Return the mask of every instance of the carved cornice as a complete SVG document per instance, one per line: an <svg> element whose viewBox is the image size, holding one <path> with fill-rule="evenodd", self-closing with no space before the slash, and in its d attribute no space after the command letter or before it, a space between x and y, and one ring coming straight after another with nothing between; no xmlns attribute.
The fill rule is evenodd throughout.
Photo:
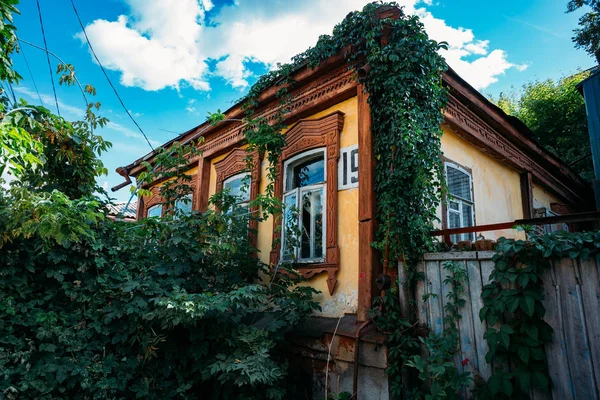
<svg viewBox="0 0 600 400"><path fill-rule="evenodd" d="M576 205L586 204L587 200L584 193L572 189L572 185L561 181L557 175L549 172L533 157L517 147L505 137L486 123L467 107L450 94L449 99L445 112L445 123L449 125L454 132L483 151L504 164L508 165L520 172L529 171L536 180L570 203ZM564 171L560 171L560 176L565 176Z"/></svg>
<svg viewBox="0 0 600 400"><path fill-rule="evenodd" d="M292 93L293 100L287 107L286 119L291 121L310 110L315 111L315 109L322 108L328 101L335 100L341 101L344 95L352 96L355 91L357 84L354 72L344 68L340 68L322 77L310 85ZM203 156L208 157L223 152L232 147L239 146L244 140L245 125L240 124L232 128L216 131L205 137L204 141L200 146ZM280 108L278 101L257 114L256 117L263 117L270 123L274 123Z"/></svg>

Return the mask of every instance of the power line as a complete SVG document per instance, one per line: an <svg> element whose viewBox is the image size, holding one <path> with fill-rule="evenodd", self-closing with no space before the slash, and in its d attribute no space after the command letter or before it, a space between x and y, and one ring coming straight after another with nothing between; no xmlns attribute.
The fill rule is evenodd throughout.
<svg viewBox="0 0 600 400"><path fill-rule="evenodd" d="M74 11L87 42L90 49L96 61L101 68L102 71L109 84L117 97L120 103L129 117L139 130L143 136L146 140L153 152L154 148L150 141L140 126L133 117L121 98L109 77L106 71L95 52L88 37L87 33L77 10L73 0L70 0Z"/></svg>
<svg viewBox="0 0 600 400"><path fill-rule="evenodd" d="M25 54L24 49L21 45L20 47L20 51L24 59L31 78L40 102L43 107L44 105L40 93L39 93L37 85L31 70L27 58Z"/></svg>
<svg viewBox="0 0 600 400"><path fill-rule="evenodd" d="M40 23L43 39L44 45L46 52L46 56L49 70L51 79L54 96L58 116L60 116L60 112L59 107L56 91L51 64L50 59L48 52L48 48L44 28L41 10L39 0L36 0L39 17Z"/></svg>
<svg viewBox="0 0 600 400"><path fill-rule="evenodd" d="M48 55L52 56L57 59L60 64L66 65L66 63L57 55L51 51L47 50L42 47L23 39L19 38L17 38L18 41L22 43L26 44L44 52ZM85 102L86 106L87 107L89 103L88 102L85 92L85 90L77 77L77 74L74 74L73 77L78 86L79 87Z"/></svg>

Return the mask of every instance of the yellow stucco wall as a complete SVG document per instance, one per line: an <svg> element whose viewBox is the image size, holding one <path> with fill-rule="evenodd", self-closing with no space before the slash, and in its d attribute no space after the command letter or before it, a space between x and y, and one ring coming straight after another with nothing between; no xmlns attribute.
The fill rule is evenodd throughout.
<svg viewBox="0 0 600 400"><path fill-rule="evenodd" d="M358 188L338 191L338 245L340 249L340 270L337 275L338 282L333 295L329 295L325 273L314 276L307 283L321 292L316 298L321 304L322 310L320 315L332 317L336 317L346 313L356 312L358 295ZM357 99L354 97L309 117L311 120L330 114L335 111L342 111L345 115L343 129L340 136L340 148L344 148L358 143ZM271 216L268 219L259 223L257 244L260 259L264 262L268 262L272 243L273 220ZM268 183L266 169L268 165L267 161L263 161L260 190L263 194ZM216 177L211 176L211 187L214 187L213 182Z"/></svg>
<svg viewBox="0 0 600 400"><path fill-rule="evenodd" d="M521 198L520 178L517 172L480 151L445 127L442 139L442 150L446 158L472 170L475 208L475 224L480 225L512 221L523 217ZM338 282L333 295L329 295L325 273L317 275L305 283L320 291L316 298L322 306L321 316L337 317L347 313L356 313L358 296L358 263L359 257L358 188L338 192L338 243L340 250L340 270L337 275ZM313 119L327 115L335 111L341 111L345 114L344 125L340 138L340 148L344 148L358 143L358 100L354 97L309 117ZM257 242L259 257L263 262L268 263L272 244L273 219L270 217L259 223ZM558 200L536 184L533 190L538 206L546 206ZM216 188L216 173L214 164L227 156L223 155L211 160L209 196L214 195ZM511 230L482 233L487 239L496 239L502 236L509 237L522 237L516 231ZM264 194L267 184L267 171L268 163L265 159L261 165L261 175L260 192ZM196 173L195 168L188 173ZM441 218L441 208L437 214Z"/></svg>
<svg viewBox="0 0 600 400"><path fill-rule="evenodd" d="M534 183L532 189L534 201L534 208L539 208L543 207L549 210L551 209L551 203L563 203L559 199L542 186Z"/></svg>
<svg viewBox="0 0 600 400"><path fill-rule="evenodd" d="M474 200L475 204L475 224L479 225L508 222L523 218L523 214L521 197L520 178L518 172L492 158L456 135L451 130L444 128L444 133L442 137L442 150L446 158L472 170ZM486 239L496 239L502 236L507 237L522 237L514 230L504 230L500 231L481 232ZM441 210L437 213L441 218Z"/></svg>

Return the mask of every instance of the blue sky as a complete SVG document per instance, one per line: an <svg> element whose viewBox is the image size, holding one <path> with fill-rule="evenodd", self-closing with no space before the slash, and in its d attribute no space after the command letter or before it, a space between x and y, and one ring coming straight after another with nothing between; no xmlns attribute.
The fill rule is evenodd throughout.
<svg viewBox="0 0 600 400"><path fill-rule="evenodd" d="M227 108L244 93L257 77L276 63L282 61L314 44L319 34L326 33L351 10L362 8L365 0L306 0L302 2L281 0L98 0L94 1L74 0L94 47L124 102L153 144L157 145L203 122L208 111ZM449 41L450 50L443 55L459 74L483 93L495 95L536 79L555 78L594 66L595 62L584 51L574 49L570 37L580 14L565 14L566 1L545 0L492 2L469 0L434 1L402 0L408 12L419 14L433 39ZM49 49L65 61L74 65L79 79L96 87L98 94L95 100L102 103L101 113L112 121L101 133L114 147L101 157L110 173L98 181L109 188L123 181L114 171L116 167L125 165L148 152L149 147L120 105L82 39L80 29L69 0L40 0ZM45 54L39 50L23 45L36 84L45 106L56 111ZM21 15L16 20L19 38L43 45L35 0L26 0L20 5ZM57 87L62 115L68 119L78 119L84 108L83 98L76 88ZM38 96L21 54L15 56L15 66L24 78L16 90L18 96L30 102L39 103ZM113 195L119 201L125 201L130 193L125 188Z"/></svg>

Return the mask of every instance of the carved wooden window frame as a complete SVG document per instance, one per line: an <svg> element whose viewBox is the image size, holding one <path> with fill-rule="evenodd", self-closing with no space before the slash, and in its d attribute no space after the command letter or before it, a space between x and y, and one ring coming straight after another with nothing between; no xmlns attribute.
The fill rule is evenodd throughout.
<svg viewBox="0 0 600 400"><path fill-rule="evenodd" d="M139 199L139 203L138 207L141 211L141 215L138 215L138 219L147 218L147 214L149 209L159 203L163 202L163 198L160 194L160 186L158 183L165 181L163 180L154 183L154 185L149 189L152 194L151 196L146 196ZM198 178L197 174L193 174L188 184L192 188L197 187ZM195 207L197 200L197 196L194 189L190 194L192 195L192 211L196 209ZM162 208L162 214L164 217L166 209L163 203Z"/></svg>
<svg viewBox="0 0 600 400"><path fill-rule="evenodd" d="M223 190L224 181L231 177L244 172L248 172L248 164L246 159L248 155L245 149L240 148L236 148L229 153L224 159L214 163L216 174L216 192ZM250 203L258 197L261 171L260 170L261 160L258 152L255 151L249 155L253 158L250 172ZM257 236L258 222L257 218L250 218L249 226L250 232L250 243L254 248L257 244ZM251 215L255 216L259 210L254 206L249 209Z"/></svg>
<svg viewBox="0 0 600 400"><path fill-rule="evenodd" d="M310 278L319 273L328 272L327 281L329 292L332 296L337 280L336 275L339 270L338 223L338 169L337 165L340 152L340 135L343 128L344 118L344 113L337 111L321 118L301 120L289 129L286 134L286 145L282 151L275 183L275 196L282 201L283 191L283 184L284 162L292 157L309 150L320 148L325 148L327 174L326 179L326 238L325 261L321 263L299 263L295 265L296 271L306 278ZM274 217L273 232L273 246L270 255L270 261L272 265L277 265L279 261L281 252L281 214Z"/></svg>

